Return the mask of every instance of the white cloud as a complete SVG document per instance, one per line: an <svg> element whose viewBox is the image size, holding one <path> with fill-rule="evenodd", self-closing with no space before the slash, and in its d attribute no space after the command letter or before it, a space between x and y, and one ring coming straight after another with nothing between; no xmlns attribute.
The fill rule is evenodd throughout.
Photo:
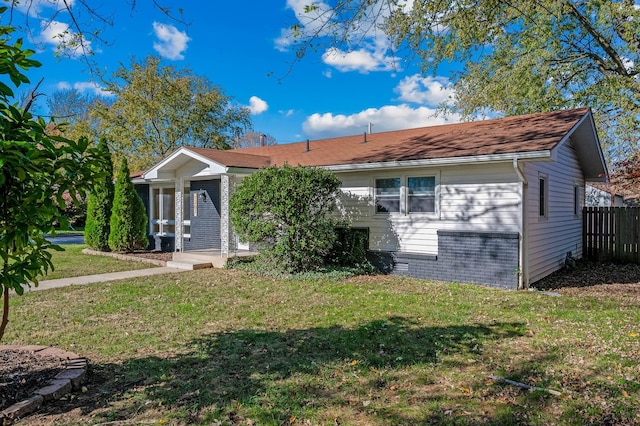
<svg viewBox="0 0 640 426"><path fill-rule="evenodd" d="M67 8L62 1L42 0L24 0L11 5L14 9L22 13L36 18L40 16L43 9L50 9L53 17L58 13L66 10ZM74 0L67 0L68 7L71 8L75 2Z"/></svg>
<svg viewBox="0 0 640 426"><path fill-rule="evenodd" d="M445 77L423 77L417 73L413 75L405 77L398 85L394 91L400 95L398 99L401 101L427 105L432 106L438 106L444 103L451 101L455 95L453 84Z"/></svg>
<svg viewBox="0 0 640 426"><path fill-rule="evenodd" d="M258 115L264 112L268 109L268 105L267 102L256 96L252 96L249 100L249 109L251 114L254 115Z"/></svg>
<svg viewBox="0 0 640 426"><path fill-rule="evenodd" d="M386 56L383 51L379 50L372 51L365 48L357 50L346 52L336 48L330 48L323 54L322 59L325 64L332 66L342 72L357 71L361 73L367 73L373 71L389 71L395 69L396 58Z"/></svg>
<svg viewBox="0 0 640 426"><path fill-rule="evenodd" d="M101 86L94 82L76 82L72 84L65 81L61 81L55 86L59 90L67 90L74 89L81 93L90 92L94 95L104 97L110 97L115 96L111 93Z"/></svg>
<svg viewBox="0 0 640 426"><path fill-rule="evenodd" d="M289 117L291 117L295 112L295 110L294 109L291 109L287 110L281 110L278 112L288 118Z"/></svg>
<svg viewBox="0 0 640 426"><path fill-rule="evenodd" d="M72 88L71 84L65 81L61 81L63 82L59 82L56 86L57 90L69 90Z"/></svg>
<svg viewBox="0 0 640 426"><path fill-rule="evenodd" d="M53 46L57 49L61 49L64 54L74 57L82 55L91 51L91 42L85 39L79 34L72 31L67 23L52 20L50 21L41 21L41 33L39 39L42 42ZM84 52L82 46L84 44Z"/></svg>
<svg viewBox="0 0 640 426"><path fill-rule="evenodd" d="M413 0L405 0L391 6L386 2L372 2L362 12L361 24L353 28L346 28L343 23L336 19L336 11L325 2L311 2L307 0L287 0L287 8L293 11L297 20L297 27L295 31L291 28L283 29L280 36L275 42L276 50L287 51L293 45L310 40L318 41L327 38L334 39L342 34L350 38L345 44L355 40L359 48L343 50L338 47L332 47L326 50L321 59L327 64L343 72L356 71L363 73L374 71L388 71L395 70L399 59L392 55L392 44L384 33L373 28L380 29L379 25L390 13L390 8L398 7L406 9ZM310 4L314 5L312 9L308 9Z"/></svg>
<svg viewBox="0 0 640 426"><path fill-rule="evenodd" d="M289 50L289 47L294 44L293 36L293 32L289 29L281 29L281 35L275 41L275 48L281 52L285 52Z"/></svg>
<svg viewBox="0 0 640 426"><path fill-rule="evenodd" d="M320 37L328 35L328 32L324 26L328 23L331 18L331 7L323 2L312 2L309 0L287 0L286 8L293 11L298 22L298 38L303 41L309 33ZM296 44L296 37L294 37L294 31L290 28L281 29L281 34L275 41L275 48L280 51L284 52L289 50L292 45ZM306 13L305 11L306 7L312 4L316 8Z"/></svg>
<svg viewBox="0 0 640 426"><path fill-rule="evenodd" d="M178 30L175 26L163 24L157 22L153 22L153 28L155 36L160 40L153 44L154 49L163 57L172 60L180 60L184 59L183 53L187 48L187 43L191 40L185 33Z"/></svg>
<svg viewBox="0 0 640 426"><path fill-rule="evenodd" d="M354 114L347 115L328 113L316 113L308 117L303 124L303 129L306 135L311 138L324 138L351 135L365 132L369 123L373 125L373 132L378 132L412 128L459 122L461 118L456 115L444 116L440 115L436 116L436 110L428 107L413 108L405 104L395 106L391 105L379 108L370 108Z"/></svg>

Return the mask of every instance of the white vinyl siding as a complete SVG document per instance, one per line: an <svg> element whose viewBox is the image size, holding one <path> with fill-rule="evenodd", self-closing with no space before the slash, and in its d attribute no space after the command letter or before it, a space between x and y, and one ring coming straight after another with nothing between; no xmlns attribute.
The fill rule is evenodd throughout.
<svg viewBox="0 0 640 426"><path fill-rule="evenodd" d="M528 194L528 252L529 282L533 283L563 266L567 251L571 251L574 257L580 257L582 253L582 216L574 213L575 186L579 187L580 204L583 198L584 178L574 149L569 140L556 148L556 161L525 163L525 175L530 183ZM545 220L539 220L539 205L540 195L538 182L539 176L547 176L547 197L546 216ZM535 181L535 185L530 184Z"/></svg>
<svg viewBox="0 0 640 426"><path fill-rule="evenodd" d="M375 250L438 254L437 233L438 229L473 231L504 232L519 232L521 210L520 197L520 185L511 162L489 164L407 169L398 170L396 174L405 184L409 177L435 176L435 189L434 193L435 213L400 213L376 214L374 204L374 191L375 179L390 178L389 172L374 172L370 171L341 173L337 174L342 182L343 195L341 199L342 205L351 219L351 227L368 227L370 231L370 249Z"/></svg>

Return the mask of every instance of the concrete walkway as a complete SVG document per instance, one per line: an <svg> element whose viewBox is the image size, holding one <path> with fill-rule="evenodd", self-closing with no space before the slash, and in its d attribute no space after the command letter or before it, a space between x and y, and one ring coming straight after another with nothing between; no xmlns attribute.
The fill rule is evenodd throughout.
<svg viewBox="0 0 640 426"><path fill-rule="evenodd" d="M157 267L155 268L141 269L93 275L39 281L38 287L25 288L25 293L31 291L37 291L74 285L82 285L131 278L181 272L186 272L186 269L181 269L169 267Z"/></svg>

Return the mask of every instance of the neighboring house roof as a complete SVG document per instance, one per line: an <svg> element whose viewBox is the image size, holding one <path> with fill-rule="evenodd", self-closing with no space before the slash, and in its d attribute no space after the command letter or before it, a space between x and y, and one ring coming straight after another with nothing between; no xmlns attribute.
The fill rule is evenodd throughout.
<svg viewBox="0 0 640 426"><path fill-rule="evenodd" d="M554 148L576 133L580 142L575 148L587 179L598 181L606 180L607 171L589 108L574 109L486 120L342 137L304 142L223 151L188 147L181 148L224 167L253 168L284 164L310 166L325 166L336 169L347 169L380 165L384 163L391 165L411 165L418 161L422 164L455 163L516 157L524 159L552 159Z"/></svg>
<svg viewBox="0 0 640 426"><path fill-rule="evenodd" d="M622 188L611 183L606 183L590 182L589 185L596 189L604 192L609 194L613 197L620 197L623 201L625 205L637 205L640 198L640 193L637 192L630 189Z"/></svg>

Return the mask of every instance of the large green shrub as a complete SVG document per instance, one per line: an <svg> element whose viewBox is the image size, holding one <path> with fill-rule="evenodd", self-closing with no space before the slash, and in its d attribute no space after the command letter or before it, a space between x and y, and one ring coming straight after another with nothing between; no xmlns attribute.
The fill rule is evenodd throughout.
<svg viewBox="0 0 640 426"><path fill-rule="evenodd" d="M336 240L331 251L328 253L327 260L328 264L344 267L363 267L368 270L372 267L366 257L369 243L369 234L367 228L338 228L336 231Z"/></svg>
<svg viewBox="0 0 640 426"><path fill-rule="evenodd" d="M114 195L113 172L113 166L108 146L106 141L102 137L98 144L98 149L107 160L104 166L104 174L101 180L94 185L92 191L89 196L84 234L85 241L88 246L96 250L105 251L109 251L109 240L111 213Z"/></svg>
<svg viewBox="0 0 640 426"><path fill-rule="evenodd" d="M110 222L109 246L112 251L117 252L129 252L139 249L144 249L147 244L147 218L144 206L132 183L126 158L123 157L116 181L114 197Z"/></svg>
<svg viewBox="0 0 640 426"><path fill-rule="evenodd" d="M68 226L68 219L64 217L61 206L65 204L63 194L68 193L72 199L88 190L96 177L95 165L101 161L98 151L90 147L86 137L75 141L60 136L59 128L30 112L38 87L27 96L24 108L18 106L14 91L22 84L29 84L29 79L24 72L41 64L30 57L36 52L23 48L23 41L13 35L14 27L0 24L0 289L2 293L2 316L0 320L0 340L9 322L10 294L22 295L26 286L37 285L39 278L52 270L51 251L63 249L45 239L45 234L55 234L55 222L64 227ZM7 6L1 6L0 11L0 21L10 22Z"/></svg>
<svg viewBox="0 0 640 426"><path fill-rule="evenodd" d="M333 172L320 168L294 167L287 165L283 167L271 167L260 170L244 179L230 199L231 220L235 231L243 241L247 241L256 245L261 251L263 259L271 261L274 266L289 272L302 272L316 269L322 265L335 240L335 227L341 224L335 208L340 182Z"/></svg>

